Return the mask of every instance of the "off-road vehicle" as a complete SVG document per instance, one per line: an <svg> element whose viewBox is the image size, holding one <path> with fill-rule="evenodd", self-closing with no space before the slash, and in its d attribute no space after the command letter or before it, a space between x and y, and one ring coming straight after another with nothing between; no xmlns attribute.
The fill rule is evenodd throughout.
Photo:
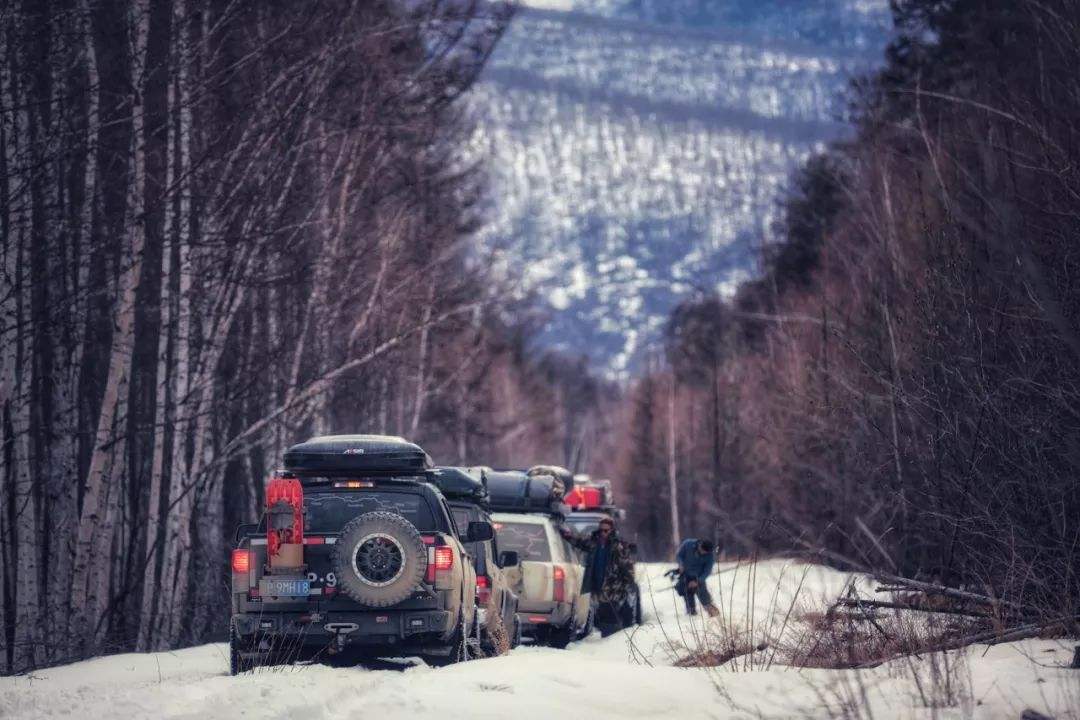
<svg viewBox="0 0 1080 720"><path fill-rule="evenodd" d="M535 473L530 475L522 471L492 471L485 474L497 540L503 552L512 551L517 553L520 565L507 573L519 598L518 618L523 634L552 647L564 647L587 628L590 615L590 596L581 592L584 570L576 555L557 530L555 525L569 509L561 503L564 485L557 477Z"/></svg>
<svg viewBox="0 0 1080 720"><path fill-rule="evenodd" d="M500 547L505 551L515 551L520 559L520 570L510 572L520 599L518 615L523 635L534 638L538 643L562 648L581 635L589 625L590 596L582 593L583 567L570 547L560 535L551 517L543 514L494 513L492 517Z"/></svg>
<svg viewBox="0 0 1080 720"><path fill-rule="evenodd" d="M477 583L477 598L481 648L488 655L500 654L520 644L521 629L517 614L519 599L511 584L509 575L519 564L518 554L512 551L501 552L494 536L490 541L466 543L467 550L473 559ZM492 523L487 507L488 498L483 468L466 469L465 468L435 468L428 474L446 497L458 528L464 528L475 522Z"/></svg>
<svg viewBox="0 0 1080 720"><path fill-rule="evenodd" d="M492 525L478 521L457 529L445 498L426 476L432 462L422 449L399 438L376 436L330 436L315 438L292 448L285 454L285 470L267 486L266 513L258 525L240 526L232 559L232 611L230 641L230 669L233 674L257 664L272 664L312 658L334 660L418 655L437 665L466 658L476 616L476 572L459 536L472 544L492 539Z"/></svg>

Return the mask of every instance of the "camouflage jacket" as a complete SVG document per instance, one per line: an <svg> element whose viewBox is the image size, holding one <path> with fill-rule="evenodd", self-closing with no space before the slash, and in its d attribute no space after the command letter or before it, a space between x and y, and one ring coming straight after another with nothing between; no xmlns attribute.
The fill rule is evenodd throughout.
<svg viewBox="0 0 1080 720"><path fill-rule="evenodd" d="M609 536L610 552L606 568L601 595L597 600L620 602L625 600L634 581L634 565L628 545L620 539L616 531ZM572 533L566 538L573 546L584 553L583 561L585 569L582 585L582 593L591 593L594 555L599 544L599 530L587 536L579 536Z"/></svg>

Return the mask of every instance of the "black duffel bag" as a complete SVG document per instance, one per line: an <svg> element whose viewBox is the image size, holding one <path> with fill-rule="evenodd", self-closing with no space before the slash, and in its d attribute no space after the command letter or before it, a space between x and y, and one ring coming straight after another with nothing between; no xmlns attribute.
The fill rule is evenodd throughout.
<svg viewBox="0 0 1080 720"><path fill-rule="evenodd" d="M565 513L566 507L561 504L561 494L556 488L561 488L561 483L550 475L529 476L524 471L486 471L485 476L491 510L495 512L524 512Z"/></svg>

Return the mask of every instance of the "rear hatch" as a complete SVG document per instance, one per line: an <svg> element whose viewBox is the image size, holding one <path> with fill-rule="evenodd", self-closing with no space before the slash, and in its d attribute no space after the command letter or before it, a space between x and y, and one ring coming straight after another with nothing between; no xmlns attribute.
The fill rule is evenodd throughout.
<svg viewBox="0 0 1080 720"><path fill-rule="evenodd" d="M234 561L234 580L248 587L248 600L268 609L287 610L311 609L314 602L323 610L353 610L365 607L339 591L338 580L332 560L342 527L354 517L371 511L390 511L403 516L435 544L435 521L424 495L399 488L344 488L308 486L304 488L305 530L303 541L303 566L295 570L266 572L267 552L267 538L265 534L250 538L249 571L238 577ZM411 599L399 605L403 608L412 608L436 598L431 587L420 585Z"/></svg>
<svg viewBox="0 0 1080 720"><path fill-rule="evenodd" d="M548 612L555 601L555 566L546 526L540 523L500 519L495 523L500 551L516 551L521 561L520 570L508 569L507 575L519 596L519 609L523 611Z"/></svg>

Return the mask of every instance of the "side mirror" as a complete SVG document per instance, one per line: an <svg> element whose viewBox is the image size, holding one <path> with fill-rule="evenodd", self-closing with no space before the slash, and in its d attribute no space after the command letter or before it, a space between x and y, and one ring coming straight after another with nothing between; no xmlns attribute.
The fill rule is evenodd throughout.
<svg viewBox="0 0 1080 720"><path fill-rule="evenodd" d="M489 541L494 538L494 530L491 523L483 521L470 521L467 529L466 538L466 542L480 542Z"/></svg>
<svg viewBox="0 0 1080 720"><path fill-rule="evenodd" d="M515 551L504 551L499 554L498 563L499 567L503 568L508 567L514 567L520 564L519 554Z"/></svg>

